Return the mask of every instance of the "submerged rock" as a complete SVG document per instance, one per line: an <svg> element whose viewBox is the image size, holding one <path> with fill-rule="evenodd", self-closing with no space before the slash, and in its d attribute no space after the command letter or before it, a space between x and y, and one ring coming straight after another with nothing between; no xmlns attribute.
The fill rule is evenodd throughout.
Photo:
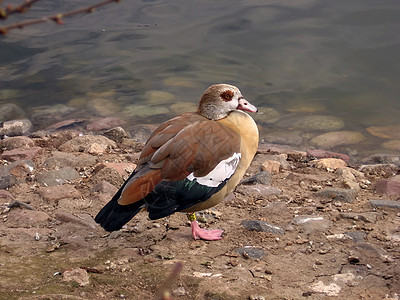
<svg viewBox="0 0 400 300"><path fill-rule="evenodd" d="M366 129L369 133L380 138L391 139L400 139L400 125L395 125L391 126L373 126Z"/></svg>
<svg viewBox="0 0 400 300"><path fill-rule="evenodd" d="M365 140L365 137L360 132L352 131L336 131L332 132L329 132L315 137L311 139L310 143L316 146L329 149L335 147L339 146L356 144Z"/></svg>
<svg viewBox="0 0 400 300"><path fill-rule="evenodd" d="M133 117L133 116L138 117L142 117L142 118L161 114L165 114L169 112L169 109L165 107L161 106L152 106L135 104L133 105L129 105L123 108L123 114Z"/></svg>
<svg viewBox="0 0 400 300"><path fill-rule="evenodd" d="M307 131L336 131L342 129L345 125L343 120L337 117L332 116L320 115L314 115L310 116L307 116L299 120L293 124L293 127L301 129Z"/></svg>
<svg viewBox="0 0 400 300"><path fill-rule="evenodd" d="M0 107L0 122L2 122L20 118L25 116L25 115L21 108L16 105L13 103L7 103L5 104L1 104Z"/></svg>

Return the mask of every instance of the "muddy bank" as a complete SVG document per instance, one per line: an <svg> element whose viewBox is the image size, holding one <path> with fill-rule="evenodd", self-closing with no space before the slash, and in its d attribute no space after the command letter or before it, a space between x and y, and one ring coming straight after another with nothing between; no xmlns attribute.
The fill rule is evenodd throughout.
<svg viewBox="0 0 400 300"><path fill-rule="evenodd" d="M0 256L1 298L9 299L153 299L177 262L183 262L182 270L168 287L173 299L322 299L328 296L334 299L398 299L400 292L400 201L399 156L379 154L363 158L356 165L349 155L322 150L298 151L292 147L272 144L262 144L243 182L225 201L214 208L198 214L202 226L225 229L224 240L212 242L192 240L185 214L178 214L151 222L144 213L138 214L122 231L107 233L94 223L93 218L133 170L143 143L132 137L136 132L124 129L124 125L111 118L103 118L89 124L84 119L73 119L54 124L42 131L32 133L28 122L19 122L18 133L1 141L0 194ZM140 133L143 139L153 129L142 125Z"/></svg>

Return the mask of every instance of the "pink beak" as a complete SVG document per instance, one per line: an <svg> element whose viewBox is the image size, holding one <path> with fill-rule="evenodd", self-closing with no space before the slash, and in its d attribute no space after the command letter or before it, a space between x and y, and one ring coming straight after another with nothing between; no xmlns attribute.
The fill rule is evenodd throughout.
<svg viewBox="0 0 400 300"><path fill-rule="evenodd" d="M240 98L239 100L239 104L237 108L239 110L241 110L251 112L257 112L258 110L255 106L250 103L245 99L244 98Z"/></svg>

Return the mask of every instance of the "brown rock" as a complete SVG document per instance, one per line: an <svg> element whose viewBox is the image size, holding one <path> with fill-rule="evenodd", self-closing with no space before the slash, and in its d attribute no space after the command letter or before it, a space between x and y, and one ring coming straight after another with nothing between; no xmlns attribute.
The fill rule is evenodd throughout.
<svg viewBox="0 0 400 300"><path fill-rule="evenodd" d="M319 168L327 170L335 170L341 168L343 168L347 166L346 162L341 159L333 158L321 158L323 159L319 159L312 161L312 164L317 168Z"/></svg>
<svg viewBox="0 0 400 300"><path fill-rule="evenodd" d="M335 131L333 132L329 132L315 137L311 139L311 143L316 146L329 149L334 147L346 145L351 145L356 144L366 139L361 133L354 131Z"/></svg>
<svg viewBox="0 0 400 300"><path fill-rule="evenodd" d="M1 155L1 158L6 160L8 161L27 160L31 160L43 149L40 147L33 147L29 148L20 148L9 150L4 151Z"/></svg>
<svg viewBox="0 0 400 300"><path fill-rule="evenodd" d="M96 223L95 222L92 217L87 214L83 214L78 216L76 216L69 212L60 212L56 214L56 219L60 221L67 222L75 223L80 225L84 225L85 226L93 229L97 227Z"/></svg>
<svg viewBox="0 0 400 300"><path fill-rule="evenodd" d="M81 193L74 187L70 185L65 184L65 185L56 186L42 187L38 188L37 191L46 201L57 201L64 198L81 198Z"/></svg>
<svg viewBox="0 0 400 300"><path fill-rule="evenodd" d="M79 118L77 119L71 119L58 122L48 127L48 129L64 129L76 126L81 124L86 120L84 119Z"/></svg>
<svg viewBox="0 0 400 300"><path fill-rule="evenodd" d="M1 141L1 148L4 150L10 150L20 148L27 148L32 147L35 145L33 140L31 138L24 136L16 136L14 137L9 137Z"/></svg>
<svg viewBox="0 0 400 300"><path fill-rule="evenodd" d="M99 170L105 167L113 169L118 172L121 176L125 176L132 173L135 168L136 168L136 164L132 163L101 163L100 165L96 166L96 170Z"/></svg>
<svg viewBox="0 0 400 300"><path fill-rule="evenodd" d="M279 173L281 164L280 163L280 162L272 160L268 160L264 162L263 162L261 166L261 169L264 171L268 171L272 174L276 174Z"/></svg>
<svg viewBox="0 0 400 300"><path fill-rule="evenodd" d="M373 135L381 138L392 139L400 139L400 125L396 125L392 126L376 126L370 127L366 129L369 133Z"/></svg>
<svg viewBox="0 0 400 300"><path fill-rule="evenodd" d="M376 184L375 188L378 193L386 194L388 196L399 196L400 194L400 175L397 175L393 177L388 179L379 179Z"/></svg>
<svg viewBox="0 0 400 300"><path fill-rule="evenodd" d="M400 140L392 140L388 141L382 144L382 147L388 149L398 151L400 151Z"/></svg>
<svg viewBox="0 0 400 300"><path fill-rule="evenodd" d="M114 194L119 190L115 186L106 181L102 181L92 187L92 191L101 193L102 194L108 194L112 195Z"/></svg>
<svg viewBox="0 0 400 300"><path fill-rule="evenodd" d="M81 286L86 286L90 283L89 278L87 271L81 268L75 268L77 269L72 269L64 271L63 274L63 281L69 282L70 281L74 281L78 283L80 287Z"/></svg>
<svg viewBox="0 0 400 300"><path fill-rule="evenodd" d="M59 147L59 150L66 152L85 152L95 154L100 154L109 149L116 148L116 143L104 136L98 135L86 135L84 136L79 136L72 139L66 142Z"/></svg>

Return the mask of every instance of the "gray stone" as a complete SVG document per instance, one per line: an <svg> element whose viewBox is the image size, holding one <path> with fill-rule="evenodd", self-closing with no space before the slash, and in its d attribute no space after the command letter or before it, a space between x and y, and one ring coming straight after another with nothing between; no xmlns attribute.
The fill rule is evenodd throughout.
<svg viewBox="0 0 400 300"><path fill-rule="evenodd" d="M376 212L367 212L359 213L348 212L344 213L340 213L340 217L348 219L359 220L366 222L373 223L375 223L376 222L378 217L380 214Z"/></svg>
<svg viewBox="0 0 400 300"><path fill-rule="evenodd" d="M357 169L367 175L375 175L383 177L390 177L394 175L398 172L400 168L398 165L394 164L374 164L370 165L362 165Z"/></svg>
<svg viewBox="0 0 400 300"><path fill-rule="evenodd" d="M356 191L350 189L334 188L325 188L325 189L315 192L316 195L320 197L332 199L333 201L337 201L349 203L353 203L357 194Z"/></svg>
<svg viewBox="0 0 400 300"><path fill-rule="evenodd" d="M26 119L22 119L18 120L13 120L2 123L0 130L0 135L3 136L19 136L27 133L31 130L33 126L30 120Z"/></svg>
<svg viewBox="0 0 400 300"><path fill-rule="evenodd" d="M52 156L47 158L44 163L44 166L49 169L55 169L69 166L75 168L92 167L97 163L98 159L94 156L89 154L83 153L69 153L57 151L52 151Z"/></svg>
<svg viewBox="0 0 400 300"><path fill-rule="evenodd" d="M262 249L257 247L251 246L243 246L245 247L241 247L234 249L234 251L242 255L247 256L253 258L261 259L262 258L265 256L265 251Z"/></svg>
<svg viewBox="0 0 400 300"><path fill-rule="evenodd" d="M345 232L345 235L349 237L355 242L364 242L367 235L365 232L361 231L351 231L349 232Z"/></svg>
<svg viewBox="0 0 400 300"><path fill-rule="evenodd" d="M161 106L155 106L143 105L136 104L132 105L129 105L124 108L122 112L126 115L130 117L141 117L143 118L161 114L165 114L169 112L169 109L165 107Z"/></svg>
<svg viewBox="0 0 400 300"><path fill-rule="evenodd" d="M10 137L2 140L1 143L1 148L4 150L10 150L19 148L23 148L32 147L35 145L33 140L31 138L24 136L17 136L13 137Z"/></svg>
<svg viewBox="0 0 400 300"><path fill-rule="evenodd" d="M0 177L0 189L6 189L16 184L17 183L17 179L12 175L5 175Z"/></svg>
<svg viewBox="0 0 400 300"><path fill-rule="evenodd" d="M70 167L66 167L59 170L53 170L42 173L37 176L37 182L38 182L44 185L51 186L61 185L69 181L76 179L80 177L78 172L74 169Z"/></svg>
<svg viewBox="0 0 400 300"><path fill-rule="evenodd" d="M282 193L282 190L277 187L271 186L267 186L259 184L254 184L256 185L242 185L237 187L236 191L242 194L249 196L265 196L278 195Z"/></svg>
<svg viewBox="0 0 400 300"><path fill-rule="evenodd" d="M73 223L86 226L93 229L97 227L96 222L87 214L83 214L78 217L69 212L60 212L56 214L56 219L60 221Z"/></svg>
<svg viewBox="0 0 400 300"><path fill-rule="evenodd" d="M268 143L277 144L281 144L294 146L298 146L302 144L303 142L303 138L301 137L301 133L298 131L296 131L274 130L276 131L268 132L267 134L263 134L261 137L261 143L264 144L270 144Z"/></svg>
<svg viewBox="0 0 400 300"><path fill-rule="evenodd" d="M115 194L118 190L115 186L110 183L106 181L102 181L92 187L92 191L95 192L97 192L103 194L111 194L111 195Z"/></svg>
<svg viewBox="0 0 400 300"><path fill-rule="evenodd" d="M324 230L330 227L330 221L323 218L324 217L309 215L302 215L295 217L292 223L300 227L304 230L305 233L312 233L312 232Z"/></svg>
<svg viewBox="0 0 400 300"><path fill-rule="evenodd" d="M389 164L400 165L400 157L399 155L387 154L374 154L372 155L367 157L361 160L363 163L368 164Z"/></svg>
<svg viewBox="0 0 400 300"><path fill-rule="evenodd" d="M119 126L126 123L126 122L118 118L114 117L107 117L95 121L91 123L86 126L86 129L90 131L97 131L106 130L112 128L116 126Z"/></svg>
<svg viewBox="0 0 400 300"><path fill-rule="evenodd" d="M258 173L250 177L246 178L241 181L241 184L255 184L259 183L260 184L268 185L270 184L272 180L272 176L270 172L266 170Z"/></svg>
<svg viewBox="0 0 400 300"><path fill-rule="evenodd" d="M382 200L370 200L371 205L375 207L387 208L391 208L400 209L400 201Z"/></svg>
<svg viewBox="0 0 400 300"><path fill-rule="evenodd" d="M112 128L103 132L103 135L112 140L116 142L120 142L125 138L130 138L130 135L121 127L115 127L113 128Z"/></svg>
<svg viewBox="0 0 400 300"><path fill-rule="evenodd" d="M89 101L87 105L88 109L92 110L92 111L101 116L107 116L115 114L119 112L120 110L120 106L116 104L116 102L115 101L104 98L94 98Z"/></svg>
<svg viewBox="0 0 400 300"><path fill-rule="evenodd" d="M116 143L104 136L98 135L85 135L83 136L79 136L72 139L66 142L59 147L59 150L67 152L87 152L92 153L94 149L94 145L98 145L99 149L105 150L109 149L116 148Z"/></svg>
<svg viewBox="0 0 400 300"><path fill-rule="evenodd" d="M266 222L257 220L243 220L241 224L247 229L251 231L266 232L280 235L284 235L285 234L285 230L278 226L270 224Z"/></svg>
<svg viewBox="0 0 400 300"><path fill-rule="evenodd" d="M41 147L32 147L28 148L20 148L9 150L5 150L0 156L3 159L10 161L26 160L30 160L34 158L42 149Z"/></svg>
<svg viewBox="0 0 400 300"><path fill-rule="evenodd" d="M54 186L45 187L41 187L36 191L47 201L57 201L61 199L68 198L72 199L73 198L81 198L81 194L75 187L68 185L64 184L66 185Z"/></svg>

